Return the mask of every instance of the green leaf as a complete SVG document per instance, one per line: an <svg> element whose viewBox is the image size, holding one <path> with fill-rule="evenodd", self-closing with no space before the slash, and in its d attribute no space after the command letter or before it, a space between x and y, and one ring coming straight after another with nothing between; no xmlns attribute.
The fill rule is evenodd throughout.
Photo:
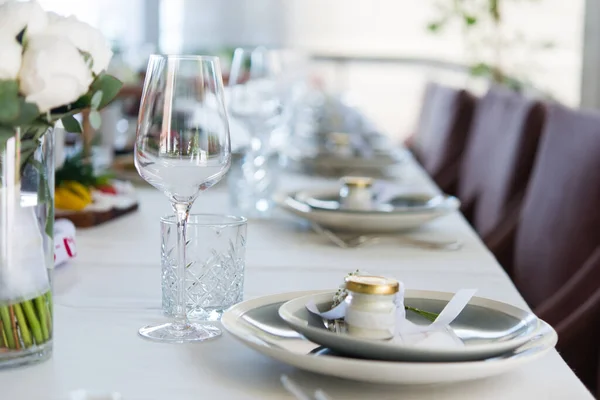
<svg viewBox="0 0 600 400"><path fill-rule="evenodd" d="M442 25L442 24L438 22L436 22L428 24L427 29L431 32L435 33L439 31L441 29Z"/></svg>
<svg viewBox="0 0 600 400"><path fill-rule="evenodd" d="M470 70L472 76L487 76L491 75L492 71L491 67L488 65L484 63L478 63L480 64L473 65Z"/></svg>
<svg viewBox="0 0 600 400"><path fill-rule="evenodd" d="M476 24L477 23L477 19L475 16L469 15L464 15L464 21L467 26L472 26Z"/></svg>
<svg viewBox="0 0 600 400"><path fill-rule="evenodd" d="M94 81L91 86L91 92L102 91L103 95L97 109L101 109L110 103L117 96L123 85L121 81L114 77L105 73L101 73Z"/></svg>
<svg viewBox="0 0 600 400"><path fill-rule="evenodd" d="M82 129L80 124L71 114L70 116L66 116L61 119L62 122L64 127L67 132L78 133L82 133Z"/></svg>
<svg viewBox="0 0 600 400"><path fill-rule="evenodd" d="M20 111L19 115L15 121L13 122L15 126L23 126L30 125L40 114L38 107L34 104L28 103L22 97L20 100Z"/></svg>
<svg viewBox="0 0 600 400"><path fill-rule="evenodd" d="M91 99L90 104L91 109L94 110L98 110L101 103L101 101L103 97L103 92L104 91L100 90L96 92L95 92Z"/></svg>
<svg viewBox="0 0 600 400"><path fill-rule="evenodd" d="M94 110L90 112L89 116L89 120L91 125L93 129L97 130L100 128L101 124L101 117L99 112L95 110Z"/></svg>
<svg viewBox="0 0 600 400"><path fill-rule="evenodd" d="M9 127L0 126L0 142L4 143L11 138L15 136L15 134L16 134L14 129Z"/></svg>
<svg viewBox="0 0 600 400"><path fill-rule="evenodd" d="M12 123L19 115L20 104L18 92L18 82L15 80L0 80L0 123Z"/></svg>
<svg viewBox="0 0 600 400"><path fill-rule="evenodd" d="M12 128L8 127L0 126L0 152L4 151L7 141L11 138L15 136L15 130Z"/></svg>

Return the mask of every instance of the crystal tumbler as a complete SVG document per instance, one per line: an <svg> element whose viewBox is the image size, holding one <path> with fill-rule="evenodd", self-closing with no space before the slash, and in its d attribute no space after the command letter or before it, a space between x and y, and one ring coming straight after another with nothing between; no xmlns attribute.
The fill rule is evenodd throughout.
<svg viewBox="0 0 600 400"><path fill-rule="evenodd" d="M218 321L226 309L242 300L244 279L246 235L246 219L241 217L201 214L191 214L187 227L186 256L187 261L185 282L186 296L186 306L189 319L199 321ZM162 303L164 313L168 316L173 316L176 303L178 286L177 265L177 224L175 214L161 218Z"/></svg>

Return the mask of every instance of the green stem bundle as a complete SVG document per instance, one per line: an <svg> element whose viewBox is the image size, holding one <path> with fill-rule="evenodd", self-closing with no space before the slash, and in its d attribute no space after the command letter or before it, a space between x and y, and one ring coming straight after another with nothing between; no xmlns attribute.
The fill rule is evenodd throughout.
<svg viewBox="0 0 600 400"><path fill-rule="evenodd" d="M52 336L52 303L51 293L47 292L31 300L24 301L16 304L0 306L0 352L8 350L17 350L43 344L49 341Z"/></svg>

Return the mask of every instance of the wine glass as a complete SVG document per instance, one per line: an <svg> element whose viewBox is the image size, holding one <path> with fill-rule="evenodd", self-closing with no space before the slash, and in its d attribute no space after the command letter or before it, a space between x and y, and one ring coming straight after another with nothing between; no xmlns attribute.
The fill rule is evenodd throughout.
<svg viewBox="0 0 600 400"><path fill-rule="evenodd" d="M261 218L269 216L274 206L272 196L277 186L278 177L277 173L279 157L272 143L275 134L281 129L284 122L284 111L283 104L284 96L282 64L278 52L262 47L251 49L239 48L235 50L231 66L228 85L228 109L231 117L240 121L245 127L249 135L250 142L240 166L239 179L232 179L231 198L236 209L249 217Z"/></svg>
<svg viewBox="0 0 600 400"><path fill-rule="evenodd" d="M221 180L230 167L231 155L228 118L225 110L222 77L218 58L203 56L174 56L152 55L148 63L139 115L135 147L135 165L141 177L166 195L171 202L177 218L178 282L174 321L154 326L145 326L138 331L141 336L155 341L180 343L205 340L220 335L220 330L214 326L189 323L187 318L185 285L186 255L186 228L191 207L198 195Z"/></svg>
<svg viewBox="0 0 600 400"><path fill-rule="evenodd" d="M234 53L231 66L228 85L230 89L229 110L232 116L242 121L249 131L251 138L251 149L257 151L267 144L270 132L279 120L283 110L282 104L283 96L282 80L283 76L282 63L278 53L263 47L253 49L237 48Z"/></svg>

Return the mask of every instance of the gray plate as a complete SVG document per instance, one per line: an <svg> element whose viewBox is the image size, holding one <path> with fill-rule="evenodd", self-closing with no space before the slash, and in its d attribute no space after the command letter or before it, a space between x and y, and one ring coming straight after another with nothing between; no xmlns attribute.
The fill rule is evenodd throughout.
<svg viewBox="0 0 600 400"><path fill-rule="evenodd" d="M224 313L222 320L223 327L239 341L258 352L281 362L312 372L351 380L385 384L405 384L409 385L456 382L484 378L511 371L540 358L553 349L557 340L556 334L549 325L540 320L542 327L532 339L518 348L496 357L480 361L458 362L396 362L369 360L339 356L308 340L288 326L278 315L278 308L289 300L310 294L318 294L324 291L309 291L278 294L247 300L232 307Z"/></svg>
<svg viewBox="0 0 600 400"><path fill-rule="evenodd" d="M364 233L387 233L402 232L416 229L429 222L455 212L460 207L460 202L454 197L442 197L444 204L430 209L407 212L367 211L320 209L315 208L300 200L309 197L318 197L321 192L304 191L297 193L277 193L275 199L278 205L287 211L334 231ZM327 190L330 195L332 190Z"/></svg>
<svg viewBox="0 0 600 400"><path fill-rule="evenodd" d="M315 210L336 211L340 213L359 214L371 215L384 213L388 215L391 213L397 214L416 213L427 214L436 214L455 211L460 207L460 202L456 197L448 195L433 195L416 193L399 195L395 196L387 202L379 204L370 210L364 210L344 209L341 205L339 195L339 190L322 190L320 191L303 191L296 193L295 197L298 201L303 202Z"/></svg>
<svg viewBox="0 0 600 400"><path fill-rule="evenodd" d="M327 330L321 318L309 312L304 306L312 299L320 310L330 309L334 291L300 298L289 301L279 309L279 314L289 325L312 341L341 354L364 358L394 361L456 361L479 360L499 355L519 346L532 338L540 327L539 321L534 314L504 303L478 297L474 297L451 326L455 333L465 343L465 347L447 348L428 348L401 344L388 341L362 339L351 336L344 332L338 333ZM405 304L427 311L439 313L452 297L452 293L425 291L409 291L405 294ZM409 311L406 316L415 323L424 324L429 323L424 318Z"/></svg>

